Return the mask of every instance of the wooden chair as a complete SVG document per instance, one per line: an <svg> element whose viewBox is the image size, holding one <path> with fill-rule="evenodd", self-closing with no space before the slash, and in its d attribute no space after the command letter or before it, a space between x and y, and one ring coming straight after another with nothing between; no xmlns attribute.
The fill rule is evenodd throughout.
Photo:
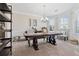
<svg viewBox="0 0 79 59"><path fill-rule="evenodd" d="M30 46L30 39L25 36L26 33L27 35L27 31L25 31L23 35L24 35L25 38L28 42L29 48Z"/></svg>
<svg viewBox="0 0 79 59"><path fill-rule="evenodd" d="M46 27L42 27L42 31L43 33L47 33L48 31L48 29Z"/></svg>
<svg viewBox="0 0 79 59"><path fill-rule="evenodd" d="M64 34L63 35L59 35L58 38L59 39L64 40L64 41L68 40L68 35L69 37L68 33L69 34L67 31L62 31L60 32Z"/></svg>
<svg viewBox="0 0 79 59"><path fill-rule="evenodd" d="M42 31L43 33L47 33L48 31L49 30L45 27L42 27ZM45 40L46 39L47 41L48 37L44 37L44 42Z"/></svg>

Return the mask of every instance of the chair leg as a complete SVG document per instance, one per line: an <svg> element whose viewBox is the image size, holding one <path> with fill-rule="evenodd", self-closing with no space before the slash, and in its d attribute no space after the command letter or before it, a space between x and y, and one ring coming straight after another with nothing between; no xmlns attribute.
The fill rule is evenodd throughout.
<svg viewBox="0 0 79 59"><path fill-rule="evenodd" d="M48 39L49 39L47 36L46 41L48 44Z"/></svg>
<svg viewBox="0 0 79 59"><path fill-rule="evenodd" d="M78 42L77 40L77 44L78 46Z"/></svg>
<svg viewBox="0 0 79 59"><path fill-rule="evenodd" d="M45 37L43 40L45 41Z"/></svg>
<svg viewBox="0 0 79 59"><path fill-rule="evenodd" d="M30 40L28 38L28 44L30 48Z"/></svg>

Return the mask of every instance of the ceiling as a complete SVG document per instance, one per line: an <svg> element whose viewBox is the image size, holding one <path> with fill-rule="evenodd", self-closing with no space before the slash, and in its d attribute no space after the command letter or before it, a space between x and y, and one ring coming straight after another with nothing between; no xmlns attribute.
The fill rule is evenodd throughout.
<svg viewBox="0 0 79 59"><path fill-rule="evenodd" d="M32 14L42 16L43 14L44 12L45 14L45 16L51 16L59 14L69 10L72 9L75 4L76 3L12 3L13 7L13 12L17 12L27 14ZM44 9L43 6L43 5L45 5ZM44 10L44 11L43 12L43 10Z"/></svg>

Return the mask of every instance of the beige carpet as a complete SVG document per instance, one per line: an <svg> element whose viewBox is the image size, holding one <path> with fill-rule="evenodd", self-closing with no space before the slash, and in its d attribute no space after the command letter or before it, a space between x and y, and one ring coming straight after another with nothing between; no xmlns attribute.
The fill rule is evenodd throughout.
<svg viewBox="0 0 79 59"><path fill-rule="evenodd" d="M34 50L32 46L30 47L28 47L27 41L25 41L13 42L13 55L16 56L78 56L79 54L79 46L77 45L73 45L66 41L58 40L57 41L57 45L55 46L45 42L45 41L39 39L39 43L38 41L39 45L39 50L37 51Z"/></svg>

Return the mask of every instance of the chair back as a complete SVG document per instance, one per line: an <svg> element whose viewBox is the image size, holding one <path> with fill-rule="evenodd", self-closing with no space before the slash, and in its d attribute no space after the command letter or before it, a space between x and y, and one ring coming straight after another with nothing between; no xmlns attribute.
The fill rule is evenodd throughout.
<svg viewBox="0 0 79 59"><path fill-rule="evenodd" d="M48 31L49 30L45 27L42 27L42 32L47 33Z"/></svg>

